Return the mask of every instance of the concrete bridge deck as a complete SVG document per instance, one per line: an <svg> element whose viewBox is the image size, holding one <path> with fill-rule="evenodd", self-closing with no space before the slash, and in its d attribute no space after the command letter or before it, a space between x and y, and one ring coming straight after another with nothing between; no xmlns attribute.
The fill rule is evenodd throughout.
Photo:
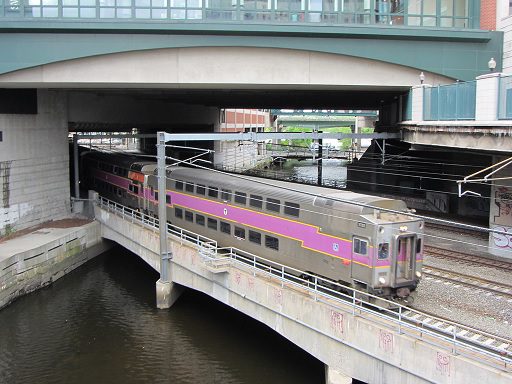
<svg viewBox="0 0 512 384"><path fill-rule="evenodd" d="M449 328L443 331L416 320L408 308L399 306L397 310L374 310L368 305L362 305L358 291L344 296L322 286L318 277L308 286L298 279L290 268L250 255L242 254L235 249L219 249L215 241L172 226L168 225L168 246L173 254L171 277L172 282L204 293L264 323L324 363L328 383L350 383L353 378L369 383L512 383L512 356L508 351L479 346L460 336L467 327L452 323ZM118 243L137 254L156 270L160 269L159 241L157 220L102 198L95 208L95 216L102 225L102 236Z"/></svg>

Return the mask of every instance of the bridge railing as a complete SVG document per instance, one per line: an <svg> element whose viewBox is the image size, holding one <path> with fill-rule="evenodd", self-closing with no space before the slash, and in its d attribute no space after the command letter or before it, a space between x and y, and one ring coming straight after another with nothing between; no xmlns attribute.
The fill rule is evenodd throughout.
<svg viewBox="0 0 512 384"><path fill-rule="evenodd" d="M372 321L379 319L382 325L388 326L390 322L398 333L403 333L431 344L445 348L449 346L452 353L470 356L474 359L474 352L491 359L493 365L502 369L510 371L512 362L512 353L509 349L512 341L457 323L429 315L393 301L387 300L371 294L348 287L324 278L246 252L232 247L218 249L221 258L229 258L235 263L252 269L254 274L262 274L280 281L282 286L289 285L310 291L314 296L316 301L329 300L328 304L332 305L333 300L341 306L349 306L353 315L361 316ZM480 343L473 336L478 335L489 340L493 340L496 345ZM426 317L430 320L427 323L417 319ZM440 322L442 327L436 326Z"/></svg>
<svg viewBox="0 0 512 384"><path fill-rule="evenodd" d="M505 76L500 76L499 81L498 106L498 119L503 120L512 120L512 76L503 75Z"/></svg>
<svg viewBox="0 0 512 384"><path fill-rule="evenodd" d="M488 364L507 371L512 370L512 354L510 350L512 341L457 323L429 315L393 301L386 300L377 296L351 288L329 280L232 247L219 248L215 240L167 223L167 232L181 241L186 242L198 248L198 252L206 263L230 262L234 266L250 269L254 275L261 274L280 281L281 286L292 286L311 292L316 301L324 302L344 310L348 307L352 314L375 321L391 329L445 349L449 347L452 353L464 355L474 359L476 354ZM99 206L124 218L156 231L159 225L158 219L100 196L98 203ZM483 337L488 341L482 342L477 341ZM430 321L423 321L426 317Z"/></svg>
<svg viewBox="0 0 512 384"><path fill-rule="evenodd" d="M0 1L0 18L19 20L23 19L76 22L85 20L90 21L109 21L113 20L138 22L197 23L205 22L212 23L231 23L236 22L266 24L296 24L349 25L357 24L366 25L371 24L389 27L408 25L408 21L406 9L399 14L391 13L389 9L376 10L372 8L364 10L346 12L343 8L326 11L319 9L309 9L304 6L299 10L295 9L297 2L290 0L286 1L262 3L246 0L233 1L223 4L199 0L189 1L168 1L162 0L150 2L129 0L115 2L111 1L81 0L30 2L17 0ZM472 16L467 12L462 15L443 15L437 18L437 28L473 28ZM417 26L422 15L413 14L416 21L410 25ZM429 22L432 17L428 15Z"/></svg>
<svg viewBox="0 0 512 384"><path fill-rule="evenodd" d="M474 120L476 109L476 81L469 81L467 82L457 82L453 84L424 88L423 104L423 120L441 120L445 121L458 120Z"/></svg>
<svg viewBox="0 0 512 384"><path fill-rule="evenodd" d="M145 214L141 212L100 196L98 202L99 206L119 215L124 219L139 223L148 228L155 230L159 230L159 219L150 215ZM217 241L207 237L171 224L172 223L167 223L167 233L176 237L181 241L184 241L199 246L203 254L211 257L217 254Z"/></svg>

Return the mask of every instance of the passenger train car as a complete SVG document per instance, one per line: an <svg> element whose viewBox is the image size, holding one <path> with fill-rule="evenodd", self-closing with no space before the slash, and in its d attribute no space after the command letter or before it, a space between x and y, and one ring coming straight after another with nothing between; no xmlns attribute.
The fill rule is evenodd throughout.
<svg viewBox="0 0 512 384"><path fill-rule="evenodd" d="M403 201L280 181L265 180L266 185L252 177L247 180L219 174L210 170L182 167L168 167L166 198L168 219L172 224L217 240L219 245L225 247L231 246L315 275L389 299L408 299L421 278L423 221L407 215L407 207ZM125 155L90 152L83 155L82 162L86 186L97 191L103 196L151 215L158 215L158 188L156 163ZM371 207L384 208L403 213L388 213Z"/></svg>

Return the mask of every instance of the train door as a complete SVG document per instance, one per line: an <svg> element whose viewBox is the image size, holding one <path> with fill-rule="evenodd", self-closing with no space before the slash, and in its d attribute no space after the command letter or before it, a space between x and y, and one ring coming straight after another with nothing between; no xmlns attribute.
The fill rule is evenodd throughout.
<svg viewBox="0 0 512 384"><path fill-rule="evenodd" d="M369 250L369 243L368 239L354 236L352 240L352 246L351 275L352 279L356 281L364 284L368 281L370 268L368 268L370 263Z"/></svg>
<svg viewBox="0 0 512 384"><path fill-rule="evenodd" d="M395 286L399 286L404 283L407 283L414 280L416 257L416 235L404 235L400 236L397 236L395 242L395 252L393 252L393 263L395 267Z"/></svg>

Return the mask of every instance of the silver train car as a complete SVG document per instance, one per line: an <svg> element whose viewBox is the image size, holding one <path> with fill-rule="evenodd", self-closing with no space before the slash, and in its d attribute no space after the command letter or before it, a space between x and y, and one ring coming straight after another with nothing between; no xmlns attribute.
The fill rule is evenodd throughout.
<svg viewBox="0 0 512 384"><path fill-rule="evenodd" d="M407 207L403 201L280 181L263 180L270 185L261 184L258 178L241 179L206 170L182 167L168 167L166 199L168 219L172 224L216 240L220 246L237 248L285 265L388 299L410 299L420 280L423 255L423 221L407 215ZM128 156L89 152L82 157L87 186L108 198L151 215L158 215L158 189L155 163ZM370 207L384 208L403 213L388 213Z"/></svg>

